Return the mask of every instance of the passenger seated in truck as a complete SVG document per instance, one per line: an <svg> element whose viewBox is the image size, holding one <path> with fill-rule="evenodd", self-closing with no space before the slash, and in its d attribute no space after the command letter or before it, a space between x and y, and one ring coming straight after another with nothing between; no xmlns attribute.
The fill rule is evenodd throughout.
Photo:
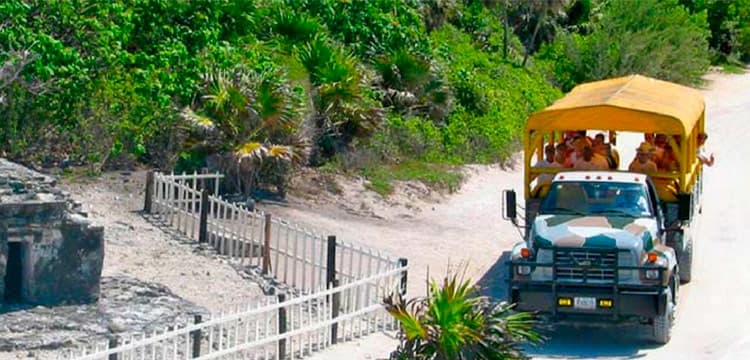
<svg viewBox="0 0 750 360"><path fill-rule="evenodd" d="M657 163L657 166L660 171L672 172L673 171L679 171L679 162L676 154L670 144L665 144L663 148L663 152Z"/></svg>
<svg viewBox="0 0 750 360"><path fill-rule="evenodd" d="M534 168L561 168L564 166L555 161L555 145L549 144L545 146L545 157L537 162L534 166ZM551 182L554 176L554 174L543 173L538 175L537 180L539 184Z"/></svg>
<svg viewBox="0 0 750 360"><path fill-rule="evenodd" d="M663 154L665 145L668 145L667 135L663 134L656 134L654 141L654 149L653 160L658 164Z"/></svg>
<svg viewBox="0 0 750 360"><path fill-rule="evenodd" d="M600 155L594 153L593 148L589 145L585 145L582 149L581 154L581 158L576 160L574 164L574 169L583 170L605 170L609 169L609 165L606 159Z"/></svg>
<svg viewBox="0 0 750 360"><path fill-rule="evenodd" d="M636 150L636 156L630 164L629 167L629 171L635 172L646 173L651 173L656 172L658 168L656 163L652 159L652 155L654 150L652 146L647 142L642 142Z"/></svg>
<svg viewBox="0 0 750 360"><path fill-rule="evenodd" d="M589 146L587 147L592 147L592 143L587 137L578 135L573 142L573 146L574 152L569 156L574 168L577 162L582 158L583 154L582 152L584 147Z"/></svg>
<svg viewBox="0 0 750 360"><path fill-rule="evenodd" d="M570 153L571 149L567 146L565 142L562 142L556 145L556 149L555 158L557 162L562 164L564 168L571 168L573 165L570 159Z"/></svg>
<svg viewBox="0 0 750 360"><path fill-rule="evenodd" d="M705 143L708 137L707 133L699 133L698 136L698 142L697 157L700 162L705 165L709 166L713 166L715 161L714 154L706 151L705 147Z"/></svg>
<svg viewBox="0 0 750 360"><path fill-rule="evenodd" d="M652 145L653 146L655 146L655 137L653 133L644 133L644 142L646 142Z"/></svg>
<svg viewBox="0 0 750 360"><path fill-rule="evenodd" d="M605 137L604 133L600 133L595 136L593 144L594 153L600 155L606 159L608 164L608 168L612 170L616 170L619 166L619 154L613 148L611 143L607 143L604 141Z"/></svg>
<svg viewBox="0 0 750 360"><path fill-rule="evenodd" d="M605 137L604 133L600 133L596 134L592 142L592 144L595 149L598 147L600 147L605 144Z"/></svg>

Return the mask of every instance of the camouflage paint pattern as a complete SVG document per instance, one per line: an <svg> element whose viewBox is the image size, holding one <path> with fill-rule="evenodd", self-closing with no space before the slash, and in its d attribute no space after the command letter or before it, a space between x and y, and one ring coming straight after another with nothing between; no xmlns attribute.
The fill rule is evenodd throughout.
<svg viewBox="0 0 750 360"><path fill-rule="evenodd" d="M674 250L656 239L656 235L658 230L656 220L652 218L636 218L624 216L587 216L565 215L538 215L535 220L531 229L531 246L536 249L558 247L572 247L629 250L637 256L637 265L643 264L647 253L651 251L656 252L659 256L657 265L666 267L668 269L665 279L669 277L673 265L677 263Z"/></svg>
<svg viewBox="0 0 750 360"><path fill-rule="evenodd" d="M649 218L635 218L619 216L584 216L558 215L538 215L535 220L531 230L534 248L563 247L581 247L615 249L628 249L640 253L650 251L654 246L654 235L657 231L657 225L655 219Z"/></svg>

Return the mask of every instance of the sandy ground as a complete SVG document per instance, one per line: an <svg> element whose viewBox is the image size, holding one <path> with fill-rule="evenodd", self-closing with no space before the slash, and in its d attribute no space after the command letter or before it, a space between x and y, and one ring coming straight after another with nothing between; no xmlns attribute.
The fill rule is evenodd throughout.
<svg viewBox="0 0 750 360"><path fill-rule="evenodd" d="M708 149L716 153L717 163L706 171L704 209L696 244L694 280L681 288L676 325L671 343L660 347L645 343L638 329L624 330L558 329L544 345L528 350L534 358L575 359L601 358L614 359L646 358L653 359L750 359L750 247L744 241L743 230L750 201L750 193L745 185L749 171L742 166L750 156L750 116L750 73L742 75L711 74L706 88ZM515 228L501 219L501 191L507 188L522 189L522 174L520 170L508 171L492 166L473 166L468 168L468 180L457 194L447 197L432 196L433 201L411 200L411 214L372 217L351 215L351 211L337 211L336 206L305 203L266 207L273 213L305 223L343 238L362 242L409 259L409 295L423 295L426 276L440 277L451 264L468 263L468 275L487 287L487 293L499 297L505 296L502 285L496 281L502 269L498 260L520 238ZM360 340L338 346L319 354L311 359L383 359L397 345L391 334L378 334ZM638 138L619 138L623 162L629 161ZM378 201L365 197L355 198L349 208L374 209L372 213L378 214ZM358 192L358 187L343 192Z"/></svg>
<svg viewBox="0 0 750 360"><path fill-rule="evenodd" d="M180 298L204 308L211 313L236 310L235 306L257 302L263 295L257 283L244 277L236 270L221 259L208 253L200 253L194 243L186 242L183 237L176 236L153 224L141 215L140 211L143 207L145 172L132 173L108 173L95 180L80 180L63 179L60 186L71 193L73 198L83 203L83 207L95 224L103 225L105 229L105 255L102 277L122 276L165 286ZM48 351L19 351L15 352L0 352L0 359L49 358L55 354ZM71 340L78 341L86 340L77 338Z"/></svg>
<svg viewBox="0 0 750 360"><path fill-rule="evenodd" d="M111 172L95 182L63 182L62 186L81 202L95 223L105 226L105 257L102 276L110 276L124 274L145 281L162 284L179 296L211 311L226 311L231 306L246 303L262 296L260 289L256 284L243 278L234 268L217 258L197 253L195 244L185 242L183 238L169 234L145 219L140 212L143 208L145 172L137 172L129 176Z"/></svg>

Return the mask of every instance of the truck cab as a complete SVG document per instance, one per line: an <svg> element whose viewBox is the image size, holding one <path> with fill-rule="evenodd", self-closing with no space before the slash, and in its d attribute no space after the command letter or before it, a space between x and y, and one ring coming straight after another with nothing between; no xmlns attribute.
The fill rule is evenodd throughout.
<svg viewBox="0 0 750 360"><path fill-rule="evenodd" d="M518 310L539 312L556 322L618 323L623 324L656 323L665 330L671 322L674 311L672 300L676 295L675 290L679 284L676 256L673 249L665 244L664 220L654 185L648 177L642 174L623 172L561 172L554 177L531 225L526 240L516 245L511 252L509 293ZM663 332L657 341L665 341Z"/></svg>

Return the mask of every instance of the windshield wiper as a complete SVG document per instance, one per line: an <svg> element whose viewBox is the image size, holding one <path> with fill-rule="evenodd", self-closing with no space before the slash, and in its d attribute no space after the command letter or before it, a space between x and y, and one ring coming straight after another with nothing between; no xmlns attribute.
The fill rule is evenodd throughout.
<svg viewBox="0 0 750 360"><path fill-rule="evenodd" d="M582 216L586 216L587 214L573 209L561 207L556 207L552 208L544 208L544 209L540 211L540 213L547 214L554 213L558 213L562 212L566 214L572 214Z"/></svg>
<svg viewBox="0 0 750 360"><path fill-rule="evenodd" d="M614 214L621 215L635 218L640 216L638 216L628 211L617 209L606 209L604 210L600 210L592 211L592 213L601 214Z"/></svg>

